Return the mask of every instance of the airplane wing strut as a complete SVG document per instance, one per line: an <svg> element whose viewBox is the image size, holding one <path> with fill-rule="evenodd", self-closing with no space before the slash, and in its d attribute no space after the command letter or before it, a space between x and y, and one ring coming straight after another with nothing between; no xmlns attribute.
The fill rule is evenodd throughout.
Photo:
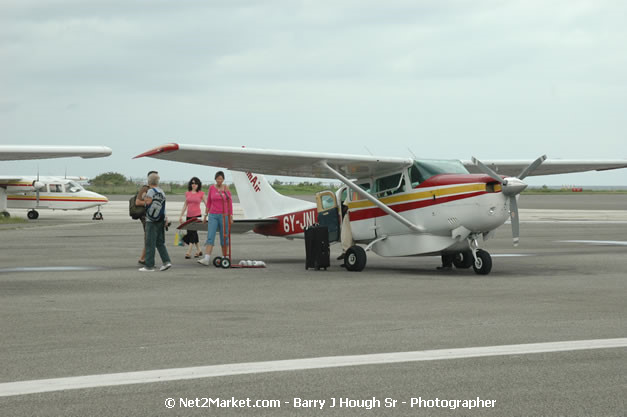
<svg viewBox="0 0 627 417"><path fill-rule="evenodd" d="M393 218L408 228L413 232L418 233L424 233L425 231L424 227L416 225L406 219L393 210L388 206L366 191L344 176L339 172L328 165L327 161L321 161L320 165L325 168L336 178L345 184L352 190L371 202Z"/></svg>

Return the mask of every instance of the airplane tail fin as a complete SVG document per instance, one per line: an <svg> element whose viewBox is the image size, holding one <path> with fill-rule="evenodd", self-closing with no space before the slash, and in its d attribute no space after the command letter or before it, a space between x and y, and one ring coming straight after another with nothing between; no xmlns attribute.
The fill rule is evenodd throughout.
<svg viewBox="0 0 627 417"><path fill-rule="evenodd" d="M314 208L315 204L311 202L285 196L275 191L264 176L247 172L231 171L232 176L245 217L253 219L255 218L259 219L277 216L288 213Z"/></svg>

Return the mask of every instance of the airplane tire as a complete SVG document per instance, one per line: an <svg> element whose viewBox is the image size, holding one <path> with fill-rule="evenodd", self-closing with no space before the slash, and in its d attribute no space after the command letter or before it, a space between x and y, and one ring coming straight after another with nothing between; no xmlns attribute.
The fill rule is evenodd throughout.
<svg viewBox="0 0 627 417"><path fill-rule="evenodd" d="M474 262L474 258L471 251L467 250L459 253L454 256L453 263L456 268L461 269L467 269L472 266Z"/></svg>
<svg viewBox="0 0 627 417"><path fill-rule="evenodd" d="M230 268L231 264L230 259L226 257L225 257L221 259L220 266L225 269L226 269Z"/></svg>
<svg viewBox="0 0 627 417"><path fill-rule="evenodd" d="M215 257L213 260L213 265L216 267L221 267L221 263L222 259L221 257Z"/></svg>
<svg viewBox="0 0 627 417"><path fill-rule="evenodd" d="M476 273L480 275L485 275L489 274L492 268L492 262L490 254L484 250L478 249L476 253L477 257L477 261L473 262L473 268Z"/></svg>
<svg viewBox="0 0 627 417"><path fill-rule="evenodd" d="M35 210L32 210L27 213L27 215L28 219L33 220L37 219L39 217L39 213Z"/></svg>
<svg viewBox="0 0 627 417"><path fill-rule="evenodd" d="M101 212L95 212L92 219L95 220L103 220L103 216Z"/></svg>
<svg viewBox="0 0 627 417"><path fill-rule="evenodd" d="M367 256L365 251L362 247L358 246L353 246L347 250L344 260L345 264L347 270L357 272L361 271L365 268L367 260Z"/></svg>
<svg viewBox="0 0 627 417"><path fill-rule="evenodd" d="M10 213L6 211L2 212L1 213L2 216L7 218L10 217Z"/></svg>

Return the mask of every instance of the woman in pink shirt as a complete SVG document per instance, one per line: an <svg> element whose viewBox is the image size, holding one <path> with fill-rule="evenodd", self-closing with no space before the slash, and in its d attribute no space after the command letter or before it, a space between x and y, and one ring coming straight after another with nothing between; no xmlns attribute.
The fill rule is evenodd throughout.
<svg viewBox="0 0 627 417"><path fill-rule="evenodd" d="M183 216L187 210L186 220L189 220L193 218L200 218L202 213L201 212L200 203L203 202L206 207L207 203L202 190L202 185L198 177L193 177L188 184L188 190L185 194L185 202L179 219L179 223L183 223ZM189 247L185 256L186 259L190 259L194 244L197 250L195 257L199 257L203 255L200 249L198 235L197 231L188 231L183 240Z"/></svg>
<svg viewBox="0 0 627 417"><path fill-rule="evenodd" d="M218 171L215 176L216 184L211 186L208 192L205 216L202 222L208 222L208 233L205 250L205 257L197 262L206 266L210 265L211 255L214 245L216 232L220 230L220 240L223 256L227 255L228 236L225 236L225 229L222 218L226 217L229 229L233 222L233 214L232 197L227 185L223 183L224 181L224 172Z"/></svg>

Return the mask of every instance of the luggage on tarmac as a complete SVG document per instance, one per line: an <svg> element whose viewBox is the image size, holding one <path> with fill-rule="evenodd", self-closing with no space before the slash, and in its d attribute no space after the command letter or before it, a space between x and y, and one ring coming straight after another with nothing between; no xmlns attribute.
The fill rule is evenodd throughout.
<svg viewBox="0 0 627 417"><path fill-rule="evenodd" d="M326 270L330 265L330 254L328 230L328 226L322 226L315 224L304 229L305 240L306 260L306 269L313 268L317 270L323 268Z"/></svg>

